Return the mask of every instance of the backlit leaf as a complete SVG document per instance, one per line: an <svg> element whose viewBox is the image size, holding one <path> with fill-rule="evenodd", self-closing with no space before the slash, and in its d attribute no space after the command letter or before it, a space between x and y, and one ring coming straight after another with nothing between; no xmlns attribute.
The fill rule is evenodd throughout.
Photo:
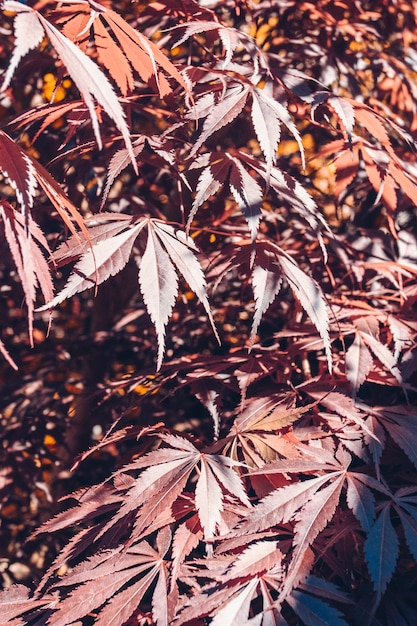
<svg viewBox="0 0 417 626"><path fill-rule="evenodd" d="M165 328L173 308L178 291L178 282L177 275L169 255L162 246L152 228L148 226L148 237L145 251L140 262L139 275L139 283L148 312L156 329L158 341L158 347L157 370L161 367L164 352L165 338Z"/></svg>

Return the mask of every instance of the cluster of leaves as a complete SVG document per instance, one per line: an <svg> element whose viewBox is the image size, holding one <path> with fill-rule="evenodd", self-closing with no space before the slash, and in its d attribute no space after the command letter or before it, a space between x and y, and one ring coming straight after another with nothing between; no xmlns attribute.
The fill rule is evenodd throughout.
<svg viewBox="0 0 417 626"><path fill-rule="evenodd" d="M307 624L415 624L417 553L416 225L417 169L414 150L417 130L417 17L411 3L399 1L284 2L266 3L161 0L145 5L90 1L29 4L3 0L3 31L11 36L2 51L3 124L0 130L1 223L11 259L1 265L5 276L13 265L12 286L5 281L5 291L15 293L15 275L23 287L30 344L35 342L38 324L50 325L51 311L65 303L75 318L81 304L95 307L90 336L77 332L87 356L77 385L52 390L45 421L58 397L71 406L69 430L86 435L97 398L113 417L110 430L87 451L89 441L78 441L79 458L65 459L80 467L106 450L122 449L112 475L66 496L64 508L36 531L66 537L65 544L36 587L12 586L0 595L1 612L9 624L214 624ZM108 341L108 358L116 361L116 346L123 340L137 360L121 375L97 362L99 342ZM1 474L0 491L5 503L13 474L13 426L6 427L8 468ZM6 408L27 425L31 403L20 401L17 384ZM0 350L11 368L18 360L4 338ZM59 339L53 350L74 352L73 339ZM76 397L90 395L82 410ZM45 488L54 493L53 471Z"/></svg>

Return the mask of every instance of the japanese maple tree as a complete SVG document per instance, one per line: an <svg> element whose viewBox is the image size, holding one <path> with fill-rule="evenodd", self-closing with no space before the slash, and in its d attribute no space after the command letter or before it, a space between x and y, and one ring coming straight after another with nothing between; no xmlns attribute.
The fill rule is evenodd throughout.
<svg viewBox="0 0 417 626"><path fill-rule="evenodd" d="M0 135L3 327L0 345L3 363L1 502L7 558L44 549L43 561L19 578L10 565L0 597L1 616L8 624L182 625L384 625L417 623L417 546L417 162L417 14L413 3L400 0L352 1L163 0L131 3L102 0L22 2L2 0ZM26 496L33 512L18 532L12 518Z"/></svg>

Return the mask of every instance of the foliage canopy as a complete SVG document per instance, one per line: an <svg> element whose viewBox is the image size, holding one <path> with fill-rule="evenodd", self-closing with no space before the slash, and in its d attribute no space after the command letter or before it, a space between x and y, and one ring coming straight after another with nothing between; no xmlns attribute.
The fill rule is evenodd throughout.
<svg viewBox="0 0 417 626"><path fill-rule="evenodd" d="M32 586L13 585L13 569L7 574L0 602L3 617L10 625L237 624L276 625L415 624L417 620L417 387L417 215L417 55L417 13L413 3L401 0L339 1L160 0L153 2L71 1L27 3L2 0L0 140L2 259L2 466L0 484L4 540L21 555L31 545L48 552L43 562L31 568ZM19 531L15 522L27 497L34 511Z"/></svg>

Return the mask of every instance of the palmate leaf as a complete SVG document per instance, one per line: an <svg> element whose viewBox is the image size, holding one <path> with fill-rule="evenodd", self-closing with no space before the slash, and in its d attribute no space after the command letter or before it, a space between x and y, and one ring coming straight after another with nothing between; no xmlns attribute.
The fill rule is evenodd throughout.
<svg viewBox="0 0 417 626"><path fill-rule="evenodd" d="M344 393L329 390L328 388L319 386L318 388L311 387L308 391L309 395L317 400L330 411L333 411L348 421L354 422L364 433L377 442L380 442L373 430L368 425L365 418L368 414L368 406L354 401L352 397Z"/></svg>
<svg viewBox="0 0 417 626"><path fill-rule="evenodd" d="M271 491L271 482L270 477L273 472L274 462L277 458L283 457L295 462L302 457L302 452L291 437L286 435L286 429L317 404L315 403L302 407L287 406L288 398L277 396L250 398L239 412L227 436L217 444L222 447L224 454L228 454L234 459L243 458L248 467L260 469L249 472L249 479L258 495L265 495ZM326 467L322 464L322 469L333 469L333 465ZM317 460L314 460L310 466L317 467ZM300 471L306 471L308 467L304 466ZM292 471L288 468L279 473ZM272 487L277 487L272 480ZM321 463L325 462L321 458Z"/></svg>
<svg viewBox="0 0 417 626"><path fill-rule="evenodd" d="M416 414L413 407L401 406L381 407L373 407L368 410L386 430L389 435L408 457L415 467L417 467L417 427Z"/></svg>
<svg viewBox="0 0 417 626"><path fill-rule="evenodd" d="M120 15L113 11L107 9L104 17L117 38L120 42L125 53L129 61L141 77L148 83L154 77L159 90L160 96L164 97L172 91L167 81L163 75L158 73L157 68L158 65L167 72L168 75L172 77L188 92L188 89L183 77L177 69L154 43L137 30L130 27Z"/></svg>
<svg viewBox="0 0 417 626"><path fill-rule="evenodd" d="M288 111L285 90L281 91L279 99L273 96L273 84L268 81L262 89L249 83L245 84L232 84L215 102L213 94L207 93L200 97L202 104L197 101L197 110L198 117L205 118L201 133L191 151L191 156L195 156L200 148L211 135L233 121L243 110L249 95L252 99L251 116L254 129L266 162L266 177L267 187L269 187L269 179L272 166L276 164L278 146L281 134L281 125L284 124L291 132L299 145L303 166L305 166L304 157L304 150L301 137Z"/></svg>
<svg viewBox="0 0 417 626"><path fill-rule="evenodd" d="M283 201L301 217L309 226L318 238L323 251L324 258L326 259L326 251L323 241L322 232L325 232L328 237L332 236L331 231L323 216L321 215L316 202L300 182L286 172L281 170L277 166L272 166L269 173L266 165L263 161L243 152L237 152L238 158L245 164L247 168L256 172L265 182L276 195L279 201Z"/></svg>
<svg viewBox="0 0 417 626"><path fill-rule="evenodd" d="M48 622L51 626L64 626L84 617L93 611L99 611L96 621L98 625L114 626L125 622L136 610L142 598L157 578L157 584L153 593L158 593L158 582L161 577L165 588L167 571L163 555L154 549L147 542L143 541L126 549L117 548L107 552L102 552L78 566L53 588L58 590L62 587L75 586L74 590L60 602L58 610L53 613ZM160 611L166 597L164 593L158 600L159 605L155 612L155 623L159 626L166 626L169 620L163 619L164 611Z"/></svg>
<svg viewBox="0 0 417 626"><path fill-rule="evenodd" d="M346 352L345 360L346 366L346 375L352 387L354 395L362 384L367 378L372 369L375 355L385 368L386 367L399 383L403 383L402 375L398 366L398 361L399 351L404 344L397 342L397 349L395 355L381 340L379 334L379 317L374 317L369 315L354 319L353 324L355 332L355 338L353 343ZM374 329L369 327L370 320L373 320ZM385 322L382 318L380 321Z"/></svg>
<svg viewBox="0 0 417 626"><path fill-rule="evenodd" d="M320 286L316 281L306 274L286 252L271 242L258 242L252 278L255 296L255 314L252 327L251 340L252 342L262 315L273 301L280 290L282 276L286 279L292 291L317 329L322 339L330 372L332 368L331 344L329 334L329 323L325 298Z"/></svg>
<svg viewBox="0 0 417 626"><path fill-rule="evenodd" d="M210 623L225 624L258 624L280 626L286 624L271 596L270 591L278 588L282 578L282 569L281 565L284 555L277 546L277 541L256 541L252 545L242 547L242 552L224 557L219 555L206 559L198 564L205 566L205 570L190 575L199 577L202 573L205 578L216 582L211 582L205 586L198 585L196 595L186 602L175 623L186 623L196 617L214 615L214 620ZM258 602L262 596L263 610L258 609L255 617L248 617L254 612L250 610L252 601Z"/></svg>
<svg viewBox="0 0 417 626"><path fill-rule="evenodd" d="M177 271L182 275L203 305L208 315L216 337L219 340L208 301L204 274L195 254L197 250L193 240L183 232L169 225L146 218L135 220L127 216L114 216L104 213L87 220L87 238L83 238L81 234L73 237L59 247L55 255L58 266L79 258L63 290L43 306L38 311L51 309L73 295L89 288L97 286L123 269L130 258L136 239L145 228L147 232L146 246L143 255L135 257L139 270L139 285L149 314L156 330L158 343L157 369L161 368L165 343L165 329L178 293L178 282Z"/></svg>
<svg viewBox="0 0 417 626"><path fill-rule="evenodd" d="M63 290L48 303L37 309L41 311L53 308L68 298L75 294L100 284L120 271L128 262L135 239L145 224L140 222L107 239L103 233L99 240L92 244L82 256L80 261L76 265Z"/></svg>
<svg viewBox="0 0 417 626"><path fill-rule="evenodd" d="M291 560L280 593L280 600L286 599L289 593L303 581L310 572L310 558L309 553L310 547L318 535L328 524L334 515L340 499L341 492L345 479L344 472L335 475L332 482L315 493L313 498L309 500L296 516L296 523L294 529L294 548Z"/></svg>
<svg viewBox="0 0 417 626"><path fill-rule="evenodd" d="M195 618L209 615L218 614L224 607L225 611L222 615L221 625L238 623L247 626L247 621L250 604L258 583L257 577L248 582L231 584L225 587L218 589L212 583L195 595L185 604L184 608L173 623L176 626L186 624ZM239 618L238 622L234 621L237 614ZM229 603L233 604L228 608Z"/></svg>
<svg viewBox="0 0 417 626"><path fill-rule="evenodd" d="M357 173L362 162L369 180L377 195L375 202L376 204L380 199L391 214L397 209L399 192L404 193L413 203L417 193L417 180L406 171L403 164L392 148L387 136L382 140L382 148L372 144L364 138L354 135L351 147L341 140L333 141L321 151L323 155L337 153L334 163L336 168L337 183L335 192L338 199L352 182Z"/></svg>
<svg viewBox="0 0 417 626"><path fill-rule="evenodd" d="M14 30L18 33L17 45L21 46L15 49L13 68L17 66L21 59L29 50L26 45L22 47L20 43L24 38L28 30L32 30L40 36L40 28L44 31L69 73L72 79L79 90L89 111L97 143L100 148L102 147L101 136L95 102L102 106L104 110L114 122L120 132L129 151L133 166L137 171L137 168L129 132L122 107L108 79L91 58L87 55L37 11L14 0L6 0L3 5L6 10L14 11L18 15L25 14L24 22L16 21ZM23 35L19 31L20 27L24 29ZM11 80L11 74L6 77Z"/></svg>
<svg viewBox="0 0 417 626"><path fill-rule="evenodd" d="M230 434L264 430L268 432L275 432L283 429L287 426L293 423L317 404L316 402L302 407L287 407L284 403L282 398L271 396L272 397L251 398L246 407L239 414L235 420L231 429Z"/></svg>
<svg viewBox="0 0 417 626"><path fill-rule="evenodd" d="M352 604L352 601L347 592L341 590L335 583L315 575L310 575L304 583L300 585L299 589L312 595L327 599L342 604Z"/></svg>
<svg viewBox="0 0 417 626"><path fill-rule="evenodd" d="M231 193L245 216L251 232L252 240L255 240L260 219L263 200L262 188L241 163L239 157L225 152L214 152L207 155L205 154L194 162L190 169L194 169L200 167L204 168L200 175L197 186L197 191L187 222L187 232L199 208L208 198L216 193L222 185L228 183Z"/></svg>
<svg viewBox="0 0 417 626"><path fill-rule="evenodd" d="M121 484L119 489L122 502L120 507L103 529L104 533L133 512L136 518L134 532L134 536L140 538L150 532L149 529L153 523L157 528L165 526L172 517L172 507L184 490L191 476L197 473L195 492L195 507L205 540L217 533L226 499L232 497L232 501L241 503L245 509L251 506L243 485L234 468L242 464L223 456L202 453L186 439L170 435L160 435L167 446L149 453L123 468L123 476L129 471L142 471L137 478L128 482L128 490L125 486L125 480Z"/></svg>

